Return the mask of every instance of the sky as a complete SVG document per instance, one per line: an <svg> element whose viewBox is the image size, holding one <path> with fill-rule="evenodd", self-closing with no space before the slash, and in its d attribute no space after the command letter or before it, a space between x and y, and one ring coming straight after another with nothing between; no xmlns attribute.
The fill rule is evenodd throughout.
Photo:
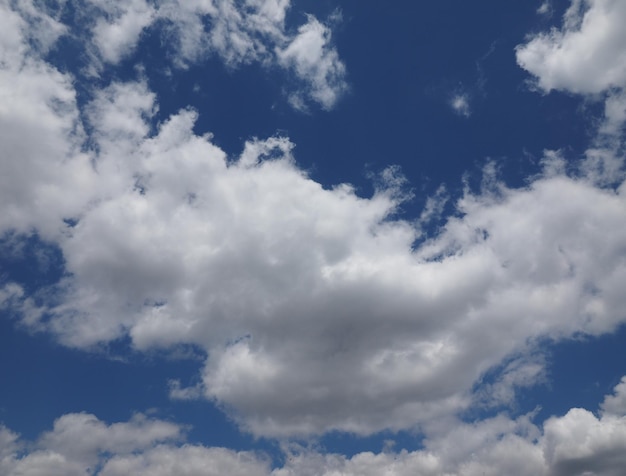
<svg viewBox="0 0 626 476"><path fill-rule="evenodd" d="M0 0L0 476L80 475L423 476L620 476L626 466L626 39L624 0L571 0L394 2L309 0Z"/></svg>

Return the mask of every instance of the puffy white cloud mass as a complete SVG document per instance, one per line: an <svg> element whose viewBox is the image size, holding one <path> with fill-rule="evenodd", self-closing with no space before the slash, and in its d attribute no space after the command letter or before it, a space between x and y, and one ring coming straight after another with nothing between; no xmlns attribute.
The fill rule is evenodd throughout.
<svg viewBox="0 0 626 476"><path fill-rule="evenodd" d="M626 3L621 0L573 0L564 17L562 28L531 36L527 43L517 47L517 63L536 77L538 87L545 91L556 89L570 91L576 93L600 93L610 88L626 86L626 31L623 26L626 15Z"/></svg>
<svg viewBox="0 0 626 476"><path fill-rule="evenodd" d="M347 88L345 81L345 67L340 60L336 50L329 47L331 35L331 31L329 27L321 23L310 15L307 23L299 28L298 33L286 47L277 50L278 59L281 64L293 70L298 77L305 79L310 83L311 87L307 94L326 109L330 109L337 101L340 95L344 93ZM306 103L301 93L294 93L290 99L293 105L297 108Z"/></svg>
<svg viewBox="0 0 626 476"><path fill-rule="evenodd" d="M99 0L88 0L92 5L97 6L105 15L97 16L92 28L93 42L102 59L109 63L117 63L127 55L131 53L138 43L142 31L154 21L156 14L155 8L144 0L135 0L120 2L115 2Z"/></svg>
<svg viewBox="0 0 626 476"><path fill-rule="evenodd" d="M530 385L543 375L541 361L524 359L538 339L610 332L626 320L623 283L626 278L626 188L619 174L601 175L596 162L586 162L578 174L566 174L557 153L547 154L545 172L520 189L507 188L487 166L482 191L466 191L440 233L417 246L421 226L396 215L409 195L396 168L383 172L377 192L365 199L344 183L328 189L311 179L294 162L292 142L282 137L249 140L239 158L230 158L206 136L194 134L195 111L181 110L154 129L151 119L159 103L144 81L115 82L96 92L92 101L79 112L71 79L42 60L28 44L28 22L2 2L2 42L0 132L3 143L0 232L37 233L63 251L65 277L55 286L31 297L14 282L1 290L2 304L22 313L22 322L33 329L50 332L66 345L85 349L128 336L139 351L193 343L207 352L201 392L230 412L242 428L257 435L276 436L319 434L335 429L361 434L421 426L469 407L477 397L470 390L487 370L507 360L513 362L480 400L507 403L516 387ZM319 39L327 33L311 19L283 54L317 78L319 71L307 67L326 54ZM280 22L286 2L252 3L251 7ZM593 157L603 156L621 170L622 158L610 149L598 149Z"/></svg>
<svg viewBox="0 0 626 476"><path fill-rule="evenodd" d="M137 415L128 422L108 425L89 414L68 414L58 419L51 431L45 433L33 444L21 441L18 435L0 425L0 472L3 476L78 475L120 476L129 474L159 476L243 475L252 476L375 476L383 474L393 476L561 476L620 476L626 464L626 414L623 407L617 411L604 411L600 417L583 408L573 408L563 416L550 418L542 425L534 424L532 414L513 419L502 415L478 422L441 421L427 429L422 449L414 451L384 451L380 453L364 452L350 458L336 454L323 454L311 449L285 446L284 462L273 468L268 455L184 443L184 429L170 423ZM622 382L605 401L625 400L626 386Z"/></svg>
<svg viewBox="0 0 626 476"><path fill-rule="evenodd" d="M104 455L113 454L120 458L153 448L157 444L181 440L183 436L183 429L171 423L146 417L139 414L127 422L108 425L91 415L85 413L65 414L55 421L53 429L41 435L37 441L31 444L19 440L19 436L0 425L0 475L5 476L59 476L95 474Z"/></svg>
<svg viewBox="0 0 626 476"><path fill-rule="evenodd" d="M0 2L0 142L2 146L0 165L0 230L14 229L20 232L28 232L36 227L44 235L59 229L59 219L78 213L88 196L94 176L87 156L80 151L84 138L75 101L75 91L70 76L62 73L40 59L33 49L32 30L19 13L10 9L7 2ZM44 32L46 23L41 21L40 34L47 38L53 34ZM25 9L29 2L19 2Z"/></svg>

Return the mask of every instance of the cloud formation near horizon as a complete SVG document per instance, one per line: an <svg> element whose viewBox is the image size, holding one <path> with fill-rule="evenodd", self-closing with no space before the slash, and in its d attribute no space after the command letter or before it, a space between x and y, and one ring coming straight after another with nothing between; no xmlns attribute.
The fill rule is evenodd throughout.
<svg viewBox="0 0 626 476"><path fill-rule="evenodd" d="M3 476L68 475L97 474L101 476L119 476L131 474L157 476L182 475L187 476L228 475L288 476L293 475L362 476L384 474L399 476L417 475L428 476L452 475L457 476L491 475L528 476L572 476L577 475L618 476L626 463L626 376L612 394L606 396L599 416L581 408L573 408L563 416L550 418L541 426L534 425L531 414L513 420L502 415L472 424L455 422L453 433L444 425L430 427L423 450L379 453L363 452L350 458L336 454L322 454L312 449L296 448L288 449L284 465L272 468L267 456L261 453L195 445L185 443L185 429L172 423L138 414L128 421L108 425L89 414L67 414L56 420L52 429L30 444L6 427L0 426L0 472Z"/></svg>

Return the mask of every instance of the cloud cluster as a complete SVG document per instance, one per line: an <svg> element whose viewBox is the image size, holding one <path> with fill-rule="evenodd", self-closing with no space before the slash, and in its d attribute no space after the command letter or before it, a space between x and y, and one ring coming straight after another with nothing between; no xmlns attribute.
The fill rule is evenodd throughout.
<svg viewBox="0 0 626 476"><path fill-rule="evenodd" d="M611 331L626 320L623 283L626 278L626 188L621 177L622 158L612 149L598 147L577 171L568 174L558 153L546 153L544 172L519 189L508 188L488 166L481 190L466 190L438 235L414 245L422 237L419 225L397 216L409 194L396 168L387 169L372 197L360 197L347 183L328 188L312 180L295 162L292 143L285 137L249 140L239 158L230 158L206 136L194 134L195 111L183 109L155 128L152 119L159 100L143 81L115 82L96 92L89 104L79 110L70 76L60 73L33 50L27 34L30 23L2 2L2 29L0 89L8 99L0 106L2 206L0 231L38 234L61 249L66 264L63 280L33 298L13 282L2 289L3 304L21 312L24 325L54 334L65 345L87 349L129 336L138 351L192 343L206 352L201 391L228 411L244 429L256 435L279 437L319 434L335 429L362 434L426 425L465 409L477 400L504 403L511 400L515 388L532 385L542 374L542 361L527 359L539 339L563 339L578 333L597 335ZM324 26L311 17L290 44L277 52L283 63L312 78L315 99L327 106L335 100L324 92L324 83L337 80L336 57L324 47L328 34ZM173 10L182 16L192 7L216 16L213 28L224 28L238 58L259 53L239 37L240 21L272 36L289 3L248 1L245 16L229 2L198 2ZM110 24L138 25L139 1L110 11ZM472 395L472 388L485 372L505 361L511 362L484 395ZM614 128L624 118L619 108L607 108L605 123ZM136 43L118 36L124 51ZM178 388L178 396L199 392Z"/></svg>
<svg viewBox="0 0 626 476"><path fill-rule="evenodd" d="M115 2L99 0L89 0L89 5L94 8L89 10L89 14L94 16L91 29L92 41L100 58L106 63L115 64L119 62L136 48L143 31L155 21L157 11L154 6L143 0L134 0L123 2ZM93 15L94 10L97 14Z"/></svg>
<svg viewBox="0 0 626 476"><path fill-rule="evenodd" d="M175 66L184 67L202 60L211 54L218 54L230 68L252 62L260 62L269 67L281 67L297 78L298 87L290 93L290 101L295 107L305 109L312 100L325 109L331 109L347 88L345 67L332 43L330 28L311 15L306 16L307 21L294 32L286 24L286 15L290 5L290 0L247 0L242 2L233 0L196 1L161 0L154 2L143 0L124 1L90 0L87 6L80 10L81 21L90 24L89 33L91 37L92 73L96 74L106 66L114 65L131 55L145 34L160 30L165 42L169 43L168 52Z"/></svg>
<svg viewBox="0 0 626 476"><path fill-rule="evenodd" d="M34 30L24 18L34 21L27 13L20 14L10 9L7 2L0 2L0 95L0 142L3 146L0 164L0 229L28 232L36 228L45 236L58 229L60 219L77 213L87 199L94 175L87 155L80 152L84 138L71 77L41 60L39 42L32 41L36 31L42 38L54 37L60 28L51 18ZM23 7L29 6L28 2L23 2Z"/></svg>
<svg viewBox="0 0 626 476"><path fill-rule="evenodd" d="M97 474L103 455L115 455L120 458L153 448L157 444L180 440L183 436L183 429L168 422L152 419L140 414L136 415L128 422L107 425L92 415L84 413L64 415L55 421L53 429L41 435L34 445L29 445L19 439L18 435L0 425L0 472L3 476L74 475Z"/></svg>
<svg viewBox="0 0 626 476"><path fill-rule="evenodd" d="M582 408L571 409L565 416L549 418L541 427L534 424L530 414L514 420L502 415L475 423L444 421L428 428L422 449L410 452L405 450L360 453L350 458L336 454L323 454L311 449L286 447L284 463L272 469L269 457L264 454L184 444L184 429L167 422L136 415L128 422L108 425L89 414L68 414L58 419L51 431L45 433L33 444L29 445L8 429L0 426L0 473L5 476L66 475L81 475L118 476L131 474L161 476L239 475L268 476L362 476L386 474L392 476L498 476L504 474L511 476L619 476L626 464L626 415L624 406L607 408L607 402L626 401L626 377L606 399L600 417Z"/></svg>
<svg viewBox="0 0 626 476"><path fill-rule="evenodd" d="M308 94L325 109L330 109L347 89L345 81L346 70L335 49L329 48L331 32L328 26L322 24L310 15L307 23L299 28L298 33L286 47L277 50L278 61L285 67L293 70L298 77L306 78L312 87ZM297 108L302 108L306 103L301 93L293 93L290 98L292 105Z"/></svg>
<svg viewBox="0 0 626 476"><path fill-rule="evenodd" d="M565 15L562 28L552 30L548 33L540 33L534 36L525 44L517 48L517 63L536 77L538 87L547 92L554 89L570 91L576 93L600 93L612 88L626 86L626 33L623 27L623 19L626 15L626 5L621 0L573 0Z"/></svg>

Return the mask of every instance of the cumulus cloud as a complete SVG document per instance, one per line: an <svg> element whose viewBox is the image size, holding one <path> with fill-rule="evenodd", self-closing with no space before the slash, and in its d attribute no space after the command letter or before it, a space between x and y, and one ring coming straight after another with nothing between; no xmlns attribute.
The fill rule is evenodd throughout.
<svg viewBox="0 0 626 476"><path fill-rule="evenodd" d="M623 27L623 20L626 16L626 4L620 0L573 0L565 15L561 29L553 29L547 33L540 33L529 38L528 42L517 47L517 63L536 77L538 87L547 92L555 89L587 94L600 93L610 88L626 86L626 32Z"/></svg>
<svg viewBox="0 0 626 476"><path fill-rule="evenodd" d="M77 212L89 195L89 190L94 180L88 156L80 151L84 140L71 76L62 73L38 57L39 50L32 51L33 44L29 32L34 29L21 15L9 8L6 2L1 2L0 7L0 95L0 142L2 146L2 159L0 163L0 230L5 231L11 229L21 232L29 232L35 228L44 236L53 235L59 231L60 220Z"/></svg>
<svg viewBox="0 0 626 476"><path fill-rule="evenodd" d="M194 134L195 110L183 109L155 128L151 120L159 101L144 81L114 82L97 92L80 116L71 80L34 55L19 69L28 49L23 18L4 6L2 87L11 101L2 102L2 191L0 230L26 233L35 230L62 250L65 267L63 279L35 300L16 284L6 284L0 297L22 314L22 322L31 328L50 332L66 345L87 349L129 336L138 351L193 343L209 355L201 372L203 395L225 407L243 428L255 434L280 437L323 433L335 429L363 434L423 425L466 408L473 403L472 386L490 369L528 350L540 338L561 339L581 332L599 336L624 322L626 265L621 257L626 246L626 186L617 178L600 183L588 162L571 176L560 170L557 154L547 154L545 172L520 189L509 188L487 169L482 190L468 190L456 203L456 215L447 219L440 233L416 247L416 240L423 239L420 225L396 216L408 194L396 169L387 170L372 197L361 197L346 183L327 188L311 179L296 163L288 138L250 139L239 157L230 158L206 136ZM320 88L319 100L324 103L326 82L334 70L311 65L328 64L327 27L311 18L280 56ZM542 375L542 362L520 360L505 369L484 399L507 403L516 387L530 385ZM262 28L282 22L287 2L254 3L251 8L273 19ZM609 149L602 149L605 158L621 168L621 158ZM84 152L86 137L93 148ZM27 140L35 134L43 142Z"/></svg>
<svg viewBox="0 0 626 476"><path fill-rule="evenodd" d="M96 474L103 457L112 454L121 457L149 449L160 443L180 440L183 436L183 429L171 423L146 417L139 414L134 416L130 421L108 425L91 415L84 413L65 414L55 421L53 429L45 433L32 445L18 439L18 435L0 426L0 442L7 441L9 445L0 450L0 473L4 476L75 475Z"/></svg>
<svg viewBox="0 0 626 476"><path fill-rule="evenodd" d="M606 414L618 416L626 416L626 377L623 377L620 383L615 388L614 394L606 396L601 406L602 410Z"/></svg>
<svg viewBox="0 0 626 476"><path fill-rule="evenodd" d="M221 476L226 474L234 476L270 476L268 460L260 457L250 452L236 452L222 448L207 448L199 446L169 447L162 446L138 455L117 457L113 458L106 463L99 475L104 476L124 476L130 474L141 476L169 476L174 474L182 476Z"/></svg>
<svg viewBox="0 0 626 476"><path fill-rule="evenodd" d="M600 126L599 133L611 137L618 137L622 136L626 122L626 92L622 90L622 91L609 94L605 103L605 109L604 120Z"/></svg>
<svg viewBox="0 0 626 476"><path fill-rule="evenodd" d="M0 425L0 460L2 460L10 455L16 451L18 447L17 441L19 437L18 435L2 425Z"/></svg>
<svg viewBox="0 0 626 476"><path fill-rule="evenodd" d="M372 198L359 197L347 184L327 189L310 179L294 162L291 142L281 137L251 141L237 160L230 160L209 138L193 134L194 111L176 113L151 136L146 123L155 106L153 94L141 83L112 84L88 108L99 150L94 165L99 176L98 199L87 204L57 242L64 254L68 274L56 288L57 302L47 304L32 325L52 331L65 345L88 347L129 335L137 350L194 343L210 354L202 374L206 396L231 408L242 427L256 434L277 436L326 432L333 428L365 434L389 428L406 428L468 407L472 385L485 371L542 337L562 338L581 332L596 335L611 331L624 320L621 286L626 273L621 254L626 242L624 187L600 189L594 182L550 170L522 189L510 189L488 174L483 191L468 192L457 202L458 217L448 219L440 234L413 249L420 227L393 216L405 197L391 172ZM506 401L509 389L536 380L542 365L520 365L505 371L495 398Z"/></svg>
<svg viewBox="0 0 626 476"><path fill-rule="evenodd" d="M291 455L283 467L274 471L274 476L306 475L347 476L388 474L399 476L409 475L490 476L508 475L513 476L534 476L577 475L616 476L624 471L626 448L626 418L622 415L605 415L599 418L588 410L575 408L563 416L550 418L541 426L534 424L531 415L522 416L514 420L504 415L473 423L463 423L456 421L436 425L426 430L424 448L416 451L361 453L349 458L337 454L323 455L315 452L305 451ZM623 393L619 386L615 392Z"/></svg>
<svg viewBox="0 0 626 476"><path fill-rule="evenodd" d="M554 28L548 32L531 35L526 43L518 46L516 52L518 64L534 76L537 87L545 92L560 90L583 95L590 99L604 101L604 118L598 126L592 147L586 152L586 174L598 183L619 180L623 172L624 126L626 122L626 36L620 20L626 16L626 6L624 2L612 0L573 0L565 13L561 29Z"/></svg>
<svg viewBox="0 0 626 476"><path fill-rule="evenodd" d="M331 31L329 27L321 23L314 17L308 15L308 22L299 28L298 33L289 43L286 47L277 50L279 62L286 67L292 69L298 77L307 82L310 86L306 94L326 109L330 110L347 88L345 80L345 67L339 58L337 51L330 46ZM291 98L292 104L298 108L304 103L301 93L294 93Z"/></svg>
<svg viewBox="0 0 626 476"><path fill-rule="evenodd" d="M106 62L115 64L133 51L137 44L141 34L145 28L153 23L156 13L155 8L144 0L136 0L121 2L114 2L99 0L90 0L90 3L102 11L104 15L98 17L92 28L92 39L102 59Z"/></svg>
<svg viewBox="0 0 626 476"><path fill-rule="evenodd" d="M39 445L47 450L62 454L86 465L92 465L98 458L99 454L103 452L116 453L128 453L153 446L155 442L180 439L183 430L178 426L168 422L150 419L140 414L134 416L129 422L107 425L99 420L94 415L83 413L64 415L54 422L53 430L42 435L39 441Z"/></svg>
<svg viewBox="0 0 626 476"><path fill-rule="evenodd" d="M512 419L504 414L477 422L441 421L427 428L421 449L410 451L363 452L350 457L337 454L321 454L315 450L287 445L283 449L283 462L272 469L270 457L265 454L188 444L182 441L183 429L173 424L139 415L129 421L108 425L89 414L69 414L57 419L52 430L43 434L32 445L20 440L18 435L0 425L0 473L6 476L65 475L86 475L116 476L129 474L163 476L174 474L184 476L216 475L295 476L373 476L383 474L398 476L482 476L573 476L619 476L626 463L626 418L623 406L618 412L605 412L600 418L584 408L573 408L563 416L554 416L541 425L534 424L532 414ZM625 388L623 381L607 399L624 396Z"/></svg>

